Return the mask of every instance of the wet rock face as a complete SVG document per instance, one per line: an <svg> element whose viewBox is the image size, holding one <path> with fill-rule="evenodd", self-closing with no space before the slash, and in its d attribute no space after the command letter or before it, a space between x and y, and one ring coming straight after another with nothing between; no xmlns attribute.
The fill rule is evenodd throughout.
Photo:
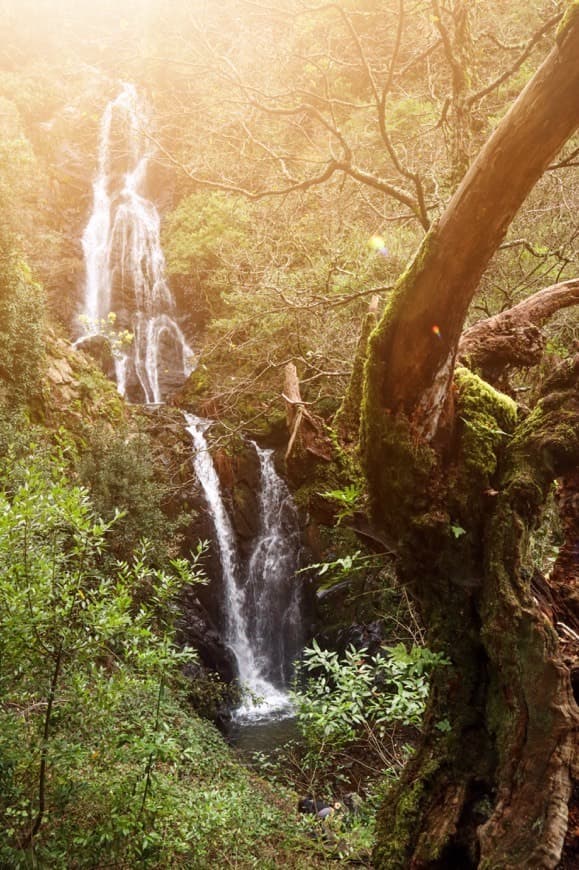
<svg viewBox="0 0 579 870"><path fill-rule="evenodd" d="M239 550L242 558L248 558L251 552L252 545L260 530L260 511L258 497L260 482L259 462L254 449L245 447L235 457L233 477L229 493L229 508L232 521L238 540Z"/></svg>
<svg viewBox="0 0 579 870"><path fill-rule="evenodd" d="M198 599L196 593L186 590L181 599L182 612L178 630L178 641L197 650L199 657L200 663L204 668L215 671L224 682L231 682L236 676L235 662L231 652L222 641L220 634L207 610Z"/></svg>
<svg viewBox="0 0 579 870"><path fill-rule="evenodd" d="M254 540L258 531L259 517L259 508L256 493L245 481L242 480L237 482L232 489L232 517L235 530L239 538L242 547L246 542Z"/></svg>

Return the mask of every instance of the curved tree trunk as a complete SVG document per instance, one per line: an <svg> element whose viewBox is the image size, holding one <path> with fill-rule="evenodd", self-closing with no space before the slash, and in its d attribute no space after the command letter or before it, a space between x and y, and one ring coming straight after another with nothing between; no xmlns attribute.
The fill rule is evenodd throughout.
<svg viewBox="0 0 579 870"><path fill-rule="evenodd" d="M435 436L441 424L449 395L457 350L467 311L482 275L495 251L502 241L515 214L538 179L579 124L579 4L572 3L568 22L562 26L556 46L498 126L471 166L440 220L427 234L407 274L401 280L374 336L369 355L370 370L368 380L371 404L367 418L377 409L405 413L413 422L418 433L429 441ZM371 450L371 438L365 449Z"/></svg>
<svg viewBox="0 0 579 870"><path fill-rule="evenodd" d="M579 462L579 359L568 363L550 380L544 397L528 420L519 422L515 403L466 370L454 367L466 312L482 274L527 193L579 123L579 3L574 2L560 29L557 45L475 161L438 224L431 230L407 273L400 280L392 300L369 343L361 421L361 445L374 516L399 554L400 574L421 603L432 647L445 651L452 665L441 669L433 685L422 744L380 812L375 865L390 870L420 868L506 870L557 867L564 839L577 740L578 710L572 695L569 670L560 659L555 631L533 599L524 560L529 531L538 523L551 481L574 470Z"/></svg>

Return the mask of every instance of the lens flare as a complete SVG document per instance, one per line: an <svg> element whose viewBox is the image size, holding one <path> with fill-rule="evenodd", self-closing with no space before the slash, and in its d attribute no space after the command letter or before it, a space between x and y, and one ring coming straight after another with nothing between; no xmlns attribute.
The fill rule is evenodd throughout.
<svg viewBox="0 0 579 870"><path fill-rule="evenodd" d="M388 250L382 237L378 235L373 235L369 240L368 244L374 251L382 256L388 256Z"/></svg>

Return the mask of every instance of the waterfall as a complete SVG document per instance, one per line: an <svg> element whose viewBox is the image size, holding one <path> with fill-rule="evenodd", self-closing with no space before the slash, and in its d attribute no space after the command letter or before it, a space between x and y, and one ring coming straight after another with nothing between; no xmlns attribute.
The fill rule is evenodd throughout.
<svg viewBox="0 0 579 870"><path fill-rule="evenodd" d="M82 325L85 338L103 333L111 338L119 391L130 398L147 403L160 403L168 387L182 383L191 372L193 354L175 318L175 303L165 278L165 262L160 241L160 218L154 203L145 196L148 165L155 151L146 133L147 121L145 110L133 85L124 83L120 94L107 105L101 121L97 172L93 187L93 208L82 238L86 271ZM114 339L125 330L133 337L129 344Z"/></svg>
<svg viewBox="0 0 579 870"><path fill-rule="evenodd" d="M301 536L296 508L288 488L274 470L273 451L262 449L254 445L260 462L260 525L248 565L246 589L246 616L255 653L261 670L274 682L287 685L291 675L288 671L292 661L303 645L300 589L295 580Z"/></svg>
<svg viewBox="0 0 579 870"><path fill-rule="evenodd" d="M195 472L203 490L215 530L223 577L225 624L225 639L235 657L240 683L263 701L257 706L247 700L236 713L240 719L257 719L291 714L291 704L284 689L288 683L291 661L301 646L301 605L299 589L294 579L300 538L297 513L289 492L274 470L272 452L256 448L260 465L260 526L246 570L242 572L234 531L223 500L220 484L204 434L211 422L185 413L187 425L195 450L193 462Z"/></svg>
<svg viewBox="0 0 579 870"><path fill-rule="evenodd" d="M132 84L124 84L119 94L107 104L100 126L98 165L93 187L93 208L82 238L86 270L81 344L100 334L109 339L114 356L117 385L121 394L137 402L160 403L169 388L181 384L192 371L192 353L176 320L176 305L165 278L165 263L160 241L160 216L153 202L146 197L147 167L155 152L147 133L147 114ZM292 659L301 647L301 606L299 590L294 581L300 537L297 513L288 489L275 472L272 453L255 446L260 468L260 525L250 557L244 566L238 555L236 537L222 497L219 480L204 435L211 422L186 413L186 424L194 445L194 469L203 490L213 523L223 577L225 640L234 655L241 684L263 701L257 706L247 700L237 712L240 719L259 719L291 714L291 705L286 691ZM118 339L127 331L132 337L130 344Z"/></svg>

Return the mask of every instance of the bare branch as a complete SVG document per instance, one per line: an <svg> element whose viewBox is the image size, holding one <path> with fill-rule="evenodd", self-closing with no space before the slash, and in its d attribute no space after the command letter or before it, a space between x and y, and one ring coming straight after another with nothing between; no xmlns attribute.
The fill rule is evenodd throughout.
<svg viewBox="0 0 579 870"><path fill-rule="evenodd" d="M548 32L554 28L561 19L561 13L558 13L547 20L531 37L526 44L524 49L521 53L505 71L486 86L470 96L467 101L467 106L472 106L475 102L479 101L489 94L510 78L519 69L530 54L535 46Z"/></svg>
<svg viewBox="0 0 579 870"><path fill-rule="evenodd" d="M556 170L562 168L574 167L578 165L578 163L574 162L577 157L579 157L579 147L570 153L567 157L563 158L558 162L550 165L546 168L551 171Z"/></svg>

